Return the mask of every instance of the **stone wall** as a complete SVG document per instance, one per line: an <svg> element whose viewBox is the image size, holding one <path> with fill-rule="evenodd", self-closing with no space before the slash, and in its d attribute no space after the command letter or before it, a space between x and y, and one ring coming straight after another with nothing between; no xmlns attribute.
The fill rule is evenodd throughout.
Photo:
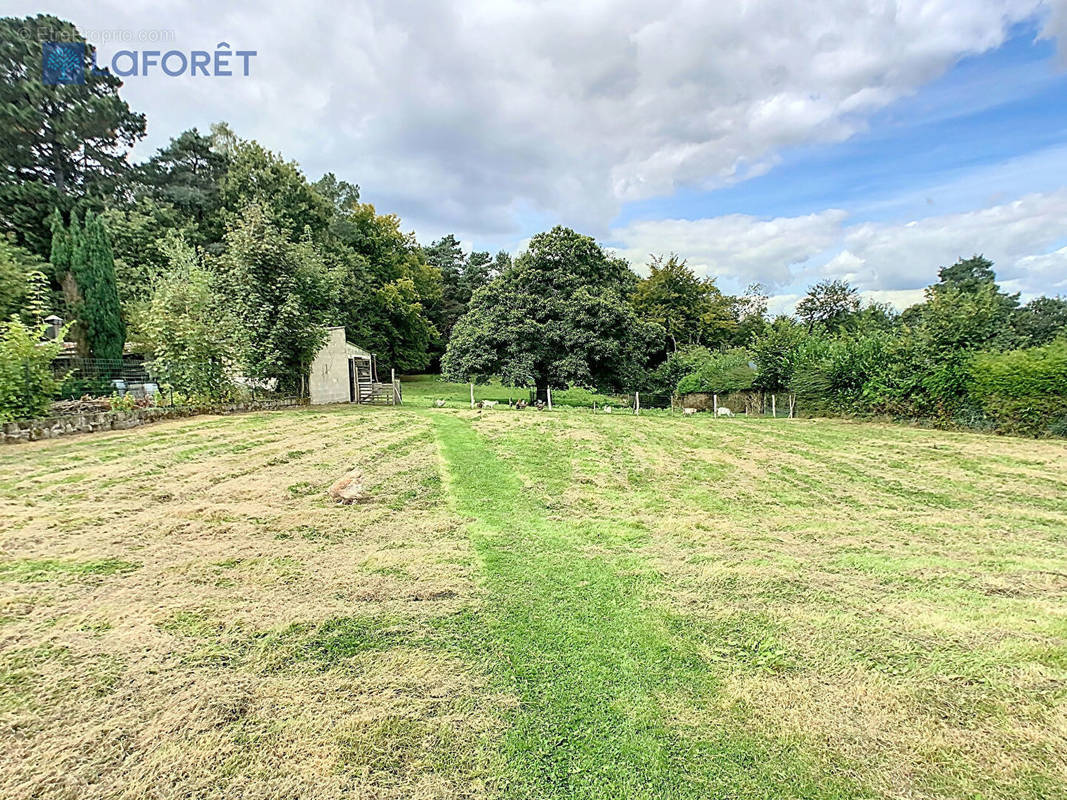
<svg viewBox="0 0 1067 800"><path fill-rule="evenodd" d="M14 443L55 438L80 433L88 433L111 430L124 430L159 421L206 414L226 414L260 410L291 408L303 404L296 398L280 398L276 399L214 406L186 407L153 407L133 410L128 412L98 412L4 423L0 429L0 443Z"/></svg>

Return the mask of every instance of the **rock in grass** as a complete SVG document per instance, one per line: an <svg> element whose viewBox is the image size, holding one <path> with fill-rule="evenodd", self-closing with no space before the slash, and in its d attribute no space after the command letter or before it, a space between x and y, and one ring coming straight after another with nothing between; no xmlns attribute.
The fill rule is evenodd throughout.
<svg viewBox="0 0 1067 800"><path fill-rule="evenodd" d="M328 490L328 495L339 503L345 505L368 502L370 498L365 490L361 474L357 472L351 472L337 480Z"/></svg>

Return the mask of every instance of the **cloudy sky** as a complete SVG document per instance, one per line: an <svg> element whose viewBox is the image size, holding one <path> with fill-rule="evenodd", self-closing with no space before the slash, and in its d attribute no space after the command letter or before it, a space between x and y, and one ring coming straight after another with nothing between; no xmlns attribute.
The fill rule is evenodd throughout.
<svg viewBox="0 0 1067 800"><path fill-rule="evenodd" d="M641 267L649 253L676 251L729 291L760 280L785 310L809 284L823 277L846 277L871 297L907 306L943 264L979 251L994 259L1004 284L1027 295L1067 293L1067 0L762 0L676 3L476 0L351 2L171 2L160 0L29 3L5 2L5 14L53 13L71 20L98 46L102 65L119 49L215 50L219 42L256 52L249 77L130 76L122 95L149 118L149 136L136 152L142 158L184 129L226 119L237 132L297 160L312 179L329 170L361 186L364 199L400 215L425 243L449 231L479 249L518 249L530 235L560 222L595 236Z"/></svg>

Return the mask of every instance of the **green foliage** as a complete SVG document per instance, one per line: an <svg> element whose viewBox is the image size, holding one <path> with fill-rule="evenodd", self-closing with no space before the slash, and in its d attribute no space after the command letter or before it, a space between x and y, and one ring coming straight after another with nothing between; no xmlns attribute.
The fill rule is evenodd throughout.
<svg viewBox="0 0 1067 800"><path fill-rule="evenodd" d="M94 358L118 359L122 357L125 338L125 325L122 318L117 286L114 261L108 236L102 221L92 212L87 212L83 225L79 225L76 215L71 217L71 242L70 273L77 289L75 310L82 339L87 353Z"/></svg>
<svg viewBox="0 0 1067 800"><path fill-rule="evenodd" d="M938 282L930 288L935 293L944 289L954 289L962 292L973 293L983 286L991 284L995 285L995 273L993 269L993 262L980 255L976 255L966 259L959 259L953 264L949 266L943 266L938 269Z"/></svg>
<svg viewBox="0 0 1067 800"><path fill-rule="evenodd" d="M423 249L429 264L439 270L441 283L441 298L437 307L428 309L432 320L446 343L457 320L466 313L474 293L510 263L510 259L505 252L498 253L495 259L491 258L488 252L475 252L464 254L459 241L451 233Z"/></svg>
<svg viewBox="0 0 1067 800"><path fill-rule="evenodd" d="M307 228L316 238L325 233L330 223L332 209L329 202L312 187L295 162L286 161L278 154L271 152L255 141L239 141L219 185L219 198L224 220L231 227L238 224L245 208L251 205L257 206L276 228L294 236L302 236Z"/></svg>
<svg viewBox="0 0 1067 800"><path fill-rule="evenodd" d="M125 207L108 209L101 216L112 243L115 260L116 286L123 306L143 301L151 294L154 280L168 268L168 260L162 244L172 235L176 235L191 243L196 243L199 235L195 224L185 219L173 205L142 196Z"/></svg>
<svg viewBox="0 0 1067 800"><path fill-rule="evenodd" d="M314 244L309 239L292 242L259 205L249 205L227 234L226 251L219 261L222 292L226 303L247 333L243 340L241 359L246 374L254 380L276 380L281 391L301 391L306 389L306 379L311 362L325 340L325 327L329 320L333 288L326 267Z"/></svg>
<svg viewBox="0 0 1067 800"><path fill-rule="evenodd" d="M51 301L47 296L47 285L43 291L39 284L39 276L46 267L39 259L25 249L14 244L11 237L0 235L0 318L7 319L12 315L26 313L26 322L39 322L40 318L34 319L42 309L38 307L31 311L26 306L32 302L49 306ZM40 317L47 315L49 310L44 310Z"/></svg>
<svg viewBox="0 0 1067 800"><path fill-rule="evenodd" d="M1024 346L1036 346L1047 344L1067 330L1067 298L1059 297L1038 297L1014 311L1013 322L1019 343Z"/></svg>
<svg viewBox="0 0 1067 800"><path fill-rule="evenodd" d="M45 340L46 325L27 326L13 316L8 322L0 323L0 422L23 418L43 417L48 410L54 395L59 388L59 382L54 376L51 366L52 361L62 348L62 336L55 341Z"/></svg>
<svg viewBox="0 0 1067 800"><path fill-rule="evenodd" d="M411 235L402 232L399 217L377 214L372 204L358 203L352 190L347 190L348 201L338 206L330 228L329 255L336 292L334 324L344 324L348 339L377 354L379 368L410 372L423 370L430 362L438 335L431 310L440 307L442 287L440 269L427 261L426 255Z"/></svg>
<svg viewBox="0 0 1067 800"><path fill-rule="evenodd" d="M907 369L920 378L912 390L912 404L917 414L949 419L960 411L966 398L969 378L968 366L972 352L988 349L1005 349L1015 339L1008 322L1010 311L994 283L986 281L973 288L949 286L929 289L917 324L911 332Z"/></svg>
<svg viewBox="0 0 1067 800"><path fill-rule="evenodd" d="M666 333L674 352L682 346L715 345L728 340L738 321L732 317L732 298L727 297L717 288L713 279L698 279L683 259L672 253L669 257L652 256L649 268L651 273L638 284L633 296L635 310L646 319L660 325Z"/></svg>
<svg viewBox="0 0 1067 800"><path fill-rule="evenodd" d="M887 383L884 375L891 361L892 336L876 330L858 334L833 337L821 336L808 336L799 345L793 357L793 370L787 386L807 407L846 413L867 412L884 410L886 398L875 389Z"/></svg>
<svg viewBox="0 0 1067 800"><path fill-rule="evenodd" d="M176 209L182 224L188 227L186 235L193 244L202 244L218 241L222 234L220 207L220 186L228 172L231 158L229 154L221 149L213 136L200 134L196 127L183 132L136 169L133 178L141 194L158 204Z"/></svg>
<svg viewBox="0 0 1067 800"><path fill-rule="evenodd" d="M1038 435L1067 435L1067 336L1046 345L997 353L978 353L968 364L970 393L979 404L985 416L1004 432Z"/></svg>
<svg viewBox="0 0 1067 800"><path fill-rule="evenodd" d="M188 243L173 234L161 244L170 266L154 283L149 300L134 312L131 327L131 340L135 350L145 354L153 375L182 393L218 399L230 395L233 385L233 375L243 351L243 327L226 303L218 290L216 277L202 262Z"/></svg>
<svg viewBox="0 0 1067 800"><path fill-rule="evenodd" d="M138 406L137 398L130 394L120 395L116 392L113 392L110 398L110 410L118 412L128 412L133 410Z"/></svg>
<svg viewBox="0 0 1067 800"><path fill-rule="evenodd" d="M328 173L313 184L314 189L326 200L330 203L338 215L343 215L345 211L352 208L360 201L360 190L359 186L338 178L332 173Z"/></svg>
<svg viewBox="0 0 1067 800"><path fill-rule="evenodd" d="M35 269L27 274L27 292L23 312L24 319L30 324L37 325L41 324L50 313L52 308L52 297L50 292L47 278L44 272Z"/></svg>
<svg viewBox="0 0 1067 800"><path fill-rule="evenodd" d="M127 151L145 133L145 116L132 112L117 93L123 82L107 70L93 70L95 47L85 44L85 84L49 85L41 82L41 42L51 40L84 41L73 23L44 14L22 18L0 17L0 153L5 168L0 175L0 229L17 234L20 243L41 257L48 255L52 237L46 220L55 208L70 209L75 199L110 195L128 174Z"/></svg>
<svg viewBox="0 0 1067 800"><path fill-rule="evenodd" d="M701 346L683 348L669 354L667 358L650 374L646 389L663 394L673 394L676 390L681 379L694 372L712 356L711 351Z"/></svg>
<svg viewBox="0 0 1067 800"><path fill-rule="evenodd" d="M679 394L699 392L704 393L723 393L751 389L757 375L750 352L740 347L720 352L710 353L700 362L695 371L686 375L678 382L677 389Z"/></svg>
<svg viewBox="0 0 1067 800"><path fill-rule="evenodd" d="M788 386L797 362L799 348L807 335L804 328L791 319L783 316L776 319L761 332L752 336L749 346L757 371L754 387L767 391L776 392L785 390Z"/></svg>
<svg viewBox="0 0 1067 800"><path fill-rule="evenodd" d="M642 383L649 358L662 341L663 331L658 325L641 320L627 301L638 280L625 261L608 256L594 240L559 226L551 231L534 236L528 249L503 273L473 295L468 313L457 322L441 367L447 379L461 382L470 379L481 381L494 374L512 386L561 387L574 385L611 390L633 387Z"/></svg>
<svg viewBox="0 0 1067 800"><path fill-rule="evenodd" d="M845 325L850 317L861 309L858 291L843 280L824 280L811 287L805 297L797 304L796 311L798 317L807 327L810 332L817 326L828 331L836 331Z"/></svg>
<svg viewBox="0 0 1067 800"><path fill-rule="evenodd" d="M731 339L732 343L739 346L746 346L756 337L762 334L768 325L767 315L768 297L766 290L760 283L755 282L748 285L742 295L732 298L732 317L736 320Z"/></svg>

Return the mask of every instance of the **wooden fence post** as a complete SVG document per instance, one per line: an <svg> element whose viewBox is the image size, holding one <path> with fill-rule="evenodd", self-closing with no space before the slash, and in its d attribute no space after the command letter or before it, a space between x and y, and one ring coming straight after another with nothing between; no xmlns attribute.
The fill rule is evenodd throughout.
<svg viewBox="0 0 1067 800"><path fill-rule="evenodd" d="M547 397L547 406L548 410L552 411L552 404L551 387L547 385L546 389Z"/></svg>
<svg viewBox="0 0 1067 800"><path fill-rule="evenodd" d="M639 392L635 392L635 415L639 415L640 411L640 399Z"/></svg>
<svg viewBox="0 0 1067 800"><path fill-rule="evenodd" d="M772 409L772 418L776 418L776 395L772 393L772 403L771 401Z"/></svg>
<svg viewBox="0 0 1067 800"><path fill-rule="evenodd" d="M474 397L474 385L471 381L469 385L470 391L470 408L473 409L475 404Z"/></svg>
<svg viewBox="0 0 1067 800"><path fill-rule="evenodd" d="M713 414L717 417L718 405L717 393L713 393Z"/></svg>

